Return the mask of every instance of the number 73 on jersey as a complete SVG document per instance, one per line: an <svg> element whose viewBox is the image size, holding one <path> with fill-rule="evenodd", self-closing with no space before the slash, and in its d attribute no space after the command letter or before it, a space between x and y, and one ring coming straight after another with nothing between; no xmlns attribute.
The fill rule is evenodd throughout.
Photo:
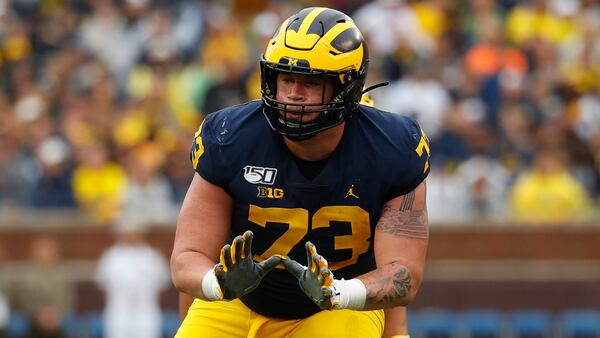
<svg viewBox="0 0 600 338"><path fill-rule="evenodd" d="M293 208L271 207L264 208L250 204L248 220L262 227L266 227L269 222L289 225L289 229L273 242L271 246L263 253L255 256L256 260L261 261L276 254L286 255L307 235L310 223L313 230L330 227L332 221L349 223L351 230L349 235L333 236L335 250L350 249L352 254L350 259L336 262L330 262L329 266L333 271L356 263L359 256L367 251L370 245L369 240L371 236L370 219L370 214L358 206L324 206L319 209L310 217L309 211L303 208ZM421 128L421 135L420 140L415 150L420 158L426 153L427 159L424 165L423 174L429 167L430 148L426 134Z"/></svg>

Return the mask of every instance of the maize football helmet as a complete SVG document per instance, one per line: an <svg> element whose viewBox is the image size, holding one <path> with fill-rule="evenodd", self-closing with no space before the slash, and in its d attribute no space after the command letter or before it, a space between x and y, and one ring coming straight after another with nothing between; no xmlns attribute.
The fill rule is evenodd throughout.
<svg viewBox="0 0 600 338"><path fill-rule="evenodd" d="M263 111L271 127L277 132L293 140L302 140L310 138L322 131L340 124L356 110L360 101L367 72L368 50L362 35L350 17L336 10L320 7L313 7L304 9L285 20L269 42L260 62ZM334 92L331 98L323 97L321 103L307 104L284 102L276 99L277 87L277 76L279 72L293 73L319 77L325 80L331 79L334 84ZM304 113L318 113L318 118L303 122ZM288 114L301 115L291 120Z"/></svg>

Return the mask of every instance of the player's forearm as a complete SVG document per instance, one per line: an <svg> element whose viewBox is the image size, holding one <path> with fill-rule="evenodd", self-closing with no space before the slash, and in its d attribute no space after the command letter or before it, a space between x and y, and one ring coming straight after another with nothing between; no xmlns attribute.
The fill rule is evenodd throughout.
<svg viewBox="0 0 600 338"><path fill-rule="evenodd" d="M392 262L359 277L365 286L366 290L366 297L364 310L381 309L407 305L414 299L420 283L420 277L414 276L409 268L398 262Z"/></svg>
<svg viewBox="0 0 600 338"><path fill-rule="evenodd" d="M177 255L174 255L171 260L171 271L173 284L179 291L190 295L196 298L206 299L202 291L202 286L203 278L207 272L213 268L216 263L201 253L195 252L184 252Z"/></svg>

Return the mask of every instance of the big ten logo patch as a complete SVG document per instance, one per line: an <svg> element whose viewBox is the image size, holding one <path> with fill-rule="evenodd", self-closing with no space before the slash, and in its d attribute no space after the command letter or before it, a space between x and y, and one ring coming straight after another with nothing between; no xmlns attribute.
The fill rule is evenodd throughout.
<svg viewBox="0 0 600 338"><path fill-rule="evenodd" d="M279 199L283 199L284 195L284 190L281 188L263 187L259 186L258 188L257 186L258 192L257 197L262 198Z"/></svg>

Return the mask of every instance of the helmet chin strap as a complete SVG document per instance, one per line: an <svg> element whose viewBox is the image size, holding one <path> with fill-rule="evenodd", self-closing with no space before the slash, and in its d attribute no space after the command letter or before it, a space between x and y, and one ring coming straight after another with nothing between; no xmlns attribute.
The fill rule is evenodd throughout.
<svg viewBox="0 0 600 338"><path fill-rule="evenodd" d="M315 133L300 135L294 135L288 134L283 136L291 141L298 142L307 140L313 138L317 135L316 131Z"/></svg>

